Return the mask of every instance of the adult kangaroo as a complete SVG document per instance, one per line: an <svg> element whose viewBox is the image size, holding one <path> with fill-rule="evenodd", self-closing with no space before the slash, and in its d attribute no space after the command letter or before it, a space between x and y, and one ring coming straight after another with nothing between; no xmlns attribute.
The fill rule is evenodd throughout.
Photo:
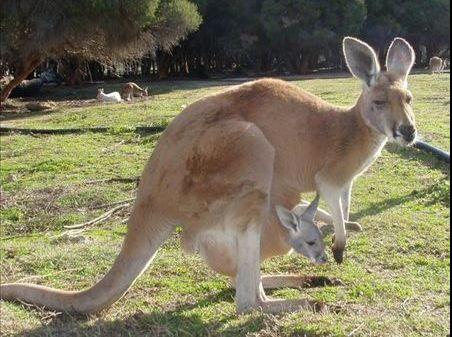
<svg viewBox="0 0 452 337"><path fill-rule="evenodd" d="M432 57L429 61L429 67L431 74L440 73L440 74L443 73L446 64L445 63L441 58L434 56L436 57Z"/></svg>
<svg viewBox="0 0 452 337"><path fill-rule="evenodd" d="M363 90L355 106L349 109L340 108L283 81L267 79L244 84L193 103L174 119L162 136L143 172L122 249L108 274L91 288L83 291L64 291L30 284L6 284L1 286L1 298L10 300L17 299L59 310L88 313L101 310L120 298L150 263L161 244L173 231L176 225L183 226L182 245L186 250L199 252L213 269L233 278L236 289L236 304L239 314L258 307L267 312L289 311L310 307L312 302L305 300L279 300L266 298L264 286L287 285L294 279L282 277L272 278L261 277L260 264L263 259L291 251L289 232L278 220L275 207L279 205L289 210L299 202L300 193L317 190L329 205L336 235L332 248L336 262L342 262L346 240L346 223L348 219L350 195L353 180L372 163L388 140L408 145L415 141L416 131L411 105L412 97L407 88L407 78L414 62L414 50L405 40L398 38L393 41L387 56L387 72L382 72L374 51L365 43L353 38L345 38L343 44L347 64L352 74L363 82Z"/></svg>

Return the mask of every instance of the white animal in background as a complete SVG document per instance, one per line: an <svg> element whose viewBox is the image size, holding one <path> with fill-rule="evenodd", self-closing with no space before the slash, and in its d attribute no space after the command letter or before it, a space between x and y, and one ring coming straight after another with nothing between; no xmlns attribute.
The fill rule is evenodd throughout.
<svg viewBox="0 0 452 337"><path fill-rule="evenodd" d="M118 103L123 101L119 92L114 92L106 94L105 95L104 90L105 89L101 88L99 89L98 90L97 99L102 102L113 102Z"/></svg>

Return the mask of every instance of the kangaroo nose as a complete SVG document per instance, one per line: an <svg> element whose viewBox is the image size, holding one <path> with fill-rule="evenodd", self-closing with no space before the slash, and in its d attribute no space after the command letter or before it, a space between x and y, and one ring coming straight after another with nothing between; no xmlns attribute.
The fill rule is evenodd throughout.
<svg viewBox="0 0 452 337"><path fill-rule="evenodd" d="M412 125L404 125L400 126L399 130L403 137L406 141L410 142L414 141L414 140L416 136L416 130L414 126Z"/></svg>

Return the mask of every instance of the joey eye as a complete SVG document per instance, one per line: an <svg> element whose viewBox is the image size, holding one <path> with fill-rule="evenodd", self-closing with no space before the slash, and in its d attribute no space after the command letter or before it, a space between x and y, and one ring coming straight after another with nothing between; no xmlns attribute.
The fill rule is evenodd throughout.
<svg viewBox="0 0 452 337"><path fill-rule="evenodd" d="M306 243L310 246L316 245L314 244L317 242L314 241L307 241Z"/></svg>
<svg viewBox="0 0 452 337"><path fill-rule="evenodd" d="M379 108L383 107L387 105L387 101L380 100L376 100L372 102Z"/></svg>

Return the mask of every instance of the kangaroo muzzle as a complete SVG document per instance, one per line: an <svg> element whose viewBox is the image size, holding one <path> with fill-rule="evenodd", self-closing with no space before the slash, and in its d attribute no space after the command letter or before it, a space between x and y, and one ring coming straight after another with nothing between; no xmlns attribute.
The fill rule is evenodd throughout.
<svg viewBox="0 0 452 337"><path fill-rule="evenodd" d="M409 124L407 125L403 125L399 127L399 133L403 138L406 142L410 143L414 142L415 139L417 134L416 129L413 125Z"/></svg>

